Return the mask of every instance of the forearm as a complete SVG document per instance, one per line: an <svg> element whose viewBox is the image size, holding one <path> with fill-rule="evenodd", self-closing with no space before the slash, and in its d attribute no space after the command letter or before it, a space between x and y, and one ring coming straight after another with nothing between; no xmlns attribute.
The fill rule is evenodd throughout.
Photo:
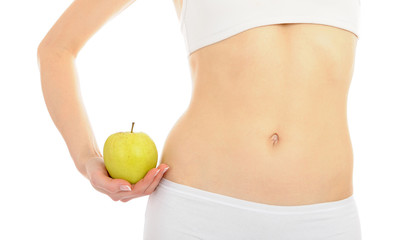
<svg viewBox="0 0 394 240"><path fill-rule="evenodd" d="M90 156L102 156L97 145L85 108L82 101L77 73L75 65L75 58L69 53L56 49L39 50L39 66L41 78L41 84L45 102L50 115L55 125L60 132L67 145L69 151L75 165L81 174L87 178L84 161Z"/></svg>

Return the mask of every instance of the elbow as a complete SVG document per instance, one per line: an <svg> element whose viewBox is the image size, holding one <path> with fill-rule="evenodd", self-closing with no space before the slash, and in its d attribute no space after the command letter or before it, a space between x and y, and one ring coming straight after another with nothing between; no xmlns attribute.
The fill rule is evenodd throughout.
<svg viewBox="0 0 394 240"><path fill-rule="evenodd" d="M38 46L36 51L38 52L36 54L37 58L37 63L39 64L41 59L40 59L44 54L52 52L49 49L49 47L46 43L45 45L44 39L43 42L42 40Z"/></svg>
<svg viewBox="0 0 394 240"><path fill-rule="evenodd" d="M38 45L37 50L37 54L36 52L37 56L36 54L37 59L37 63L39 70L40 68L40 57L42 54L43 50L43 46L42 42Z"/></svg>
<svg viewBox="0 0 394 240"><path fill-rule="evenodd" d="M38 45L36 54L37 60L37 65L40 72L41 72L41 68L44 64L49 62L50 63L56 62L60 59L65 59L63 58L71 59L75 59L76 57L75 55L58 45L55 45L51 44L51 45L47 44L43 41Z"/></svg>
<svg viewBox="0 0 394 240"><path fill-rule="evenodd" d="M37 48L37 57L39 60L39 56L43 54L46 48L47 50L48 46L49 48L48 41L44 38L39 44Z"/></svg>
<svg viewBox="0 0 394 240"><path fill-rule="evenodd" d="M38 45L37 50L37 56L36 54L37 58L37 62L39 62L41 53L42 51L42 42Z"/></svg>
<svg viewBox="0 0 394 240"><path fill-rule="evenodd" d="M71 56L74 58L76 58L76 54L73 54L73 53L62 46L58 44L48 44L47 41L45 41L45 39L41 41L37 48L37 61L40 62L40 58L46 56L51 56L60 57L67 56Z"/></svg>

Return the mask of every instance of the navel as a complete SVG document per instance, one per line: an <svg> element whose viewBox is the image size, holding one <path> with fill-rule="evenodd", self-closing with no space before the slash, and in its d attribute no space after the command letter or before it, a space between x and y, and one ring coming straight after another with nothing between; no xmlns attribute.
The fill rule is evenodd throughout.
<svg viewBox="0 0 394 240"><path fill-rule="evenodd" d="M277 144L279 140L279 135L276 133L275 133L270 137L270 141L271 140L273 145Z"/></svg>

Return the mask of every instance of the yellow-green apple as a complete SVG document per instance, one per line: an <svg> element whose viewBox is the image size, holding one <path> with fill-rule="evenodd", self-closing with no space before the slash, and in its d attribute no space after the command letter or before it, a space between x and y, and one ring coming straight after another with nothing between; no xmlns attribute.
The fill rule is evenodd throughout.
<svg viewBox="0 0 394 240"><path fill-rule="evenodd" d="M118 178L126 180L132 184L136 183L144 177L149 170L156 167L158 156L157 148L154 142L146 133L140 132L133 132L134 122L132 122L131 132L118 132L109 136L105 142L103 152L104 163L109 174L113 178Z"/></svg>

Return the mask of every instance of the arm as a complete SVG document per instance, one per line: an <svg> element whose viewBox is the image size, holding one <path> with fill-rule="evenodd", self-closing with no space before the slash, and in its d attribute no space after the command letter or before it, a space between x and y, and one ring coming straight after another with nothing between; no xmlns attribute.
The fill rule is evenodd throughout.
<svg viewBox="0 0 394 240"><path fill-rule="evenodd" d="M53 121L66 143L74 163L81 174L88 178L85 166L85 161L90 157L102 157L96 142L81 96L75 62L77 54L90 37L102 27L109 20L129 6L134 0L74 0L53 26L38 46L37 56L41 79L42 89L46 106Z"/></svg>

